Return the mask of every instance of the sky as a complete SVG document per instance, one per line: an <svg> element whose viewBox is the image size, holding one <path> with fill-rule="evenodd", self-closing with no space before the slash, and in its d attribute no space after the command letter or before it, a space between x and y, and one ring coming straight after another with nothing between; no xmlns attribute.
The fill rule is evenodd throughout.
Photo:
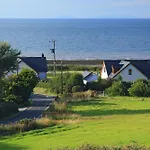
<svg viewBox="0 0 150 150"><path fill-rule="evenodd" d="M150 18L150 0L0 0L0 18Z"/></svg>

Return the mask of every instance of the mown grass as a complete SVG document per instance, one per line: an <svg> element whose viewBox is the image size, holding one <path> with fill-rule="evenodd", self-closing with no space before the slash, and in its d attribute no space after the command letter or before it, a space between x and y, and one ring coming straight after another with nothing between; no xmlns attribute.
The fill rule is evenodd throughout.
<svg viewBox="0 0 150 150"><path fill-rule="evenodd" d="M141 145L150 146L150 126L149 128L150 120L150 98L145 98L143 101L143 98L118 97L117 97L113 98L102 98L90 100L78 101L69 102L69 107L74 115L79 116L75 119L67 118L64 120L57 120L63 125L58 125L50 128L42 129L19 134L16 136L9 137L0 140L0 149L7 149L6 145L18 147L24 149L40 150L53 149L65 147L69 146L71 148L79 146L85 143L94 144L102 146L117 146L135 144Z"/></svg>

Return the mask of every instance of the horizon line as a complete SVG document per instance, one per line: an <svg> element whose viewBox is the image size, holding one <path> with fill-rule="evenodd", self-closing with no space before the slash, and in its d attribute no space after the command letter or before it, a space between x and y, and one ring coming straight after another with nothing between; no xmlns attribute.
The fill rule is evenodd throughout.
<svg viewBox="0 0 150 150"><path fill-rule="evenodd" d="M111 18L105 17L106 18L102 17L88 17L90 18L86 17L81 18L83 17L80 18L76 17L57 17L53 18L55 17L49 18L47 17L43 18L39 18L41 17L37 18L36 17L34 18L35 17L31 18L24 17L22 18L18 17L14 18L16 17L12 18L14 17L8 18L9 17L3 18L4 17L1 18L0 16L0 19L150 19L150 18L146 17L143 18L139 17L140 18L136 17L121 17L123 18L119 17L113 17L115 18L109 17Z"/></svg>

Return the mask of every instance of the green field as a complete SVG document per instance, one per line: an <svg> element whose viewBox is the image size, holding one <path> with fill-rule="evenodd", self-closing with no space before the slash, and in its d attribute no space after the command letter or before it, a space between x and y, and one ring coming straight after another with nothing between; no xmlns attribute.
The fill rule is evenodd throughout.
<svg viewBox="0 0 150 150"><path fill-rule="evenodd" d="M114 146L123 145L136 144L150 146L150 99L148 98L144 99L140 98L118 97L116 98L101 98L97 100L84 101L74 102L69 103L70 109L72 110L75 117L72 119L64 121L67 124L58 125L54 127L40 130L32 131L5 138L0 140L0 149L5 150L9 149L16 150L20 150L25 149L30 150L47 150L51 148L54 149L61 147L65 147L67 146L71 147L75 147L84 143L100 145Z"/></svg>

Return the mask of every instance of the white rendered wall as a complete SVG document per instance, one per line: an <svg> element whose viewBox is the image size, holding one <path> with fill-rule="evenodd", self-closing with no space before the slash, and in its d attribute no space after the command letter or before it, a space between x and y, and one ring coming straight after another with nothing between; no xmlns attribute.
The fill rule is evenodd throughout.
<svg viewBox="0 0 150 150"><path fill-rule="evenodd" d="M107 71L105 65L106 64L103 64L101 72L101 79L107 79L108 77Z"/></svg>
<svg viewBox="0 0 150 150"><path fill-rule="evenodd" d="M118 74L115 78L116 79L118 79L119 76L121 76L123 81L134 81L138 79L146 79L147 81L147 78L138 70L132 65L131 64L128 66ZM129 69L133 70L132 71L132 75L129 75Z"/></svg>

